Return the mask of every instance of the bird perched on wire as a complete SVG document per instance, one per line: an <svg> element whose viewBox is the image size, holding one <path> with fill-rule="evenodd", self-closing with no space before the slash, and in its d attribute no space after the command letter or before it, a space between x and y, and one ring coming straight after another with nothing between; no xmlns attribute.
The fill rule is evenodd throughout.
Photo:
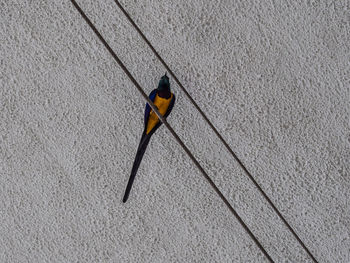
<svg viewBox="0 0 350 263"><path fill-rule="evenodd" d="M151 137L155 132L161 125L162 123L147 102L144 117L144 128L133 165L131 173L126 189L123 200L124 204L127 201L131 188L141 161ZM155 89L150 93L149 98L154 104L158 110L165 119L171 112L175 102L175 95L171 92L169 79L165 72L165 75L161 77L157 89Z"/></svg>

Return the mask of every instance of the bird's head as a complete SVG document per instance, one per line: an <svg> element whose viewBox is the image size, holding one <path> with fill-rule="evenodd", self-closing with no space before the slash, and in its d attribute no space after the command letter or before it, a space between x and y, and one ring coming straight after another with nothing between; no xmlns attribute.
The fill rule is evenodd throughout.
<svg viewBox="0 0 350 263"><path fill-rule="evenodd" d="M158 85L158 91L163 92L169 91L170 93L170 85L169 78L166 74L165 72L165 75L161 77L161 78Z"/></svg>

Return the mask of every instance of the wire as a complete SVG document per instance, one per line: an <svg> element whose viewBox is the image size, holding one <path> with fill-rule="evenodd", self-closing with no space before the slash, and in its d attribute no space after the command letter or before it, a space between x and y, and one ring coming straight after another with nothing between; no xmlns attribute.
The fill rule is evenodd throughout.
<svg viewBox="0 0 350 263"><path fill-rule="evenodd" d="M173 72L158 53L153 46L145 36L123 7L118 0L114 0L117 5L126 17L143 39L147 44L154 54L163 65L173 78L180 88L186 95L191 102L214 132L230 153L239 164L241 168L245 171L246 174L273 209L289 230L292 233L299 243L312 259L316 263L318 263L316 259L296 233L271 200L263 190L261 186L257 182L245 166L225 140L208 118L191 96L181 83Z"/></svg>
<svg viewBox="0 0 350 263"><path fill-rule="evenodd" d="M158 110L153 103L148 97L142 88L115 53L108 44L96 28L75 1L71 0L71 1L75 7L79 12L83 18L91 28L110 53L132 82L141 94L145 99L152 109L157 115L158 117L167 128L187 154L201 172L205 178L213 188L214 190L219 196L223 201L239 222L253 240L263 253L270 262L274 262L270 256L258 240L251 231L238 214L228 201L215 184L196 159L187 147L168 123L164 117L160 114Z"/></svg>

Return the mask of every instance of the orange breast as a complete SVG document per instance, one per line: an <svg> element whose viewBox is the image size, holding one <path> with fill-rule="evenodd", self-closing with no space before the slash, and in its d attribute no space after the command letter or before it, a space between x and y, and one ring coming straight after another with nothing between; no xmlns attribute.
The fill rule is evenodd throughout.
<svg viewBox="0 0 350 263"><path fill-rule="evenodd" d="M157 107L159 112L164 116L168 109L173 96L173 94L171 94L170 98L167 99L159 97L157 94L154 101L155 106ZM158 116L156 114L153 110L151 110L149 116L147 125L146 134L149 134L156 125L158 124L159 120Z"/></svg>

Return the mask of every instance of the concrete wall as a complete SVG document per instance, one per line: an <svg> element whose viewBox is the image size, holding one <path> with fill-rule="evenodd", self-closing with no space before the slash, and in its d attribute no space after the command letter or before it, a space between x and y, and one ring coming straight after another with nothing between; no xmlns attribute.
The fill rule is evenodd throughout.
<svg viewBox="0 0 350 263"><path fill-rule="evenodd" d="M0 262L266 262L264 256L201 175L164 126L153 137L140 168L128 202L121 202L143 127L144 100L69 1L37 1L1 0L0 8ZM120 1L195 99L311 251L320 262L350 262L350 164L350 108L350 22L348 1L206 1L202 0L150 1ZM171 78L172 88L177 97L177 102L168 120L276 262L311 262L309 257L255 188ZM78 0L80 5L146 91L154 89L165 70L117 7L113 0Z"/></svg>

